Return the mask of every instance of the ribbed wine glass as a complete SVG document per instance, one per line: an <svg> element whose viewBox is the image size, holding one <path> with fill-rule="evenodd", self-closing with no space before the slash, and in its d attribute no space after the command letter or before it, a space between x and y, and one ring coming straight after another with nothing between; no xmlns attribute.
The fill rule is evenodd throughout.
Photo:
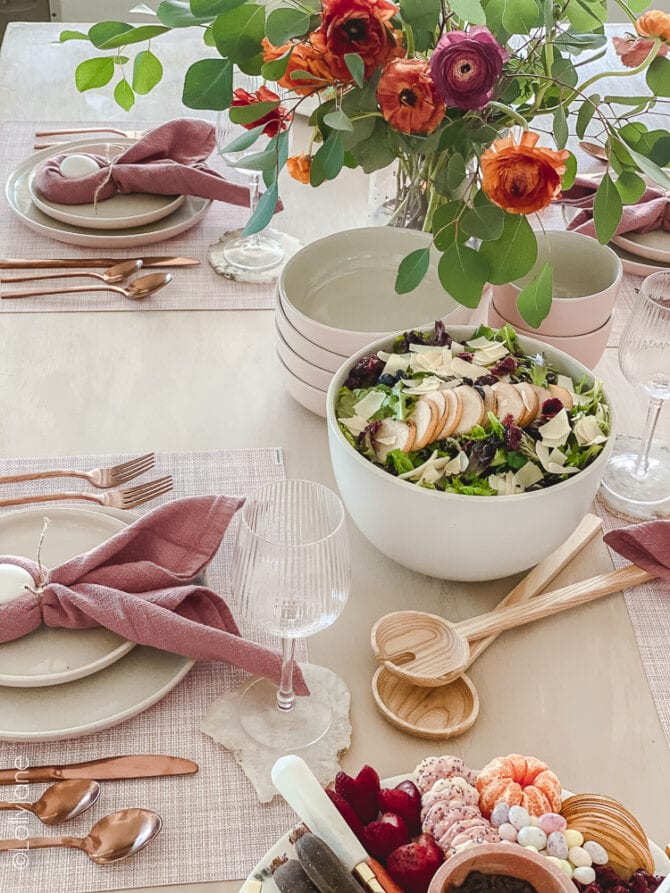
<svg viewBox="0 0 670 893"><path fill-rule="evenodd" d="M654 442L654 435L663 403L670 398L670 272L663 271L652 274L644 280L635 306L621 339L619 350L619 365L626 379L650 398L643 438L618 436L603 481L603 497L613 508L630 517L647 519L666 515L670 506L670 451L669 447Z"/></svg>
<svg viewBox="0 0 670 893"><path fill-rule="evenodd" d="M309 667L304 670L311 695L296 698L293 689L293 672L296 640L327 628L337 619L348 599L350 584L350 562L344 510L340 499L325 486L307 480L285 480L268 485L244 505L240 513L240 524L232 562L232 592L239 614L261 631L282 638L282 676L279 688L265 678L253 679L241 696L240 722L251 738L276 749L294 749L307 746L323 736L331 724L332 710L329 695L310 678Z"/></svg>

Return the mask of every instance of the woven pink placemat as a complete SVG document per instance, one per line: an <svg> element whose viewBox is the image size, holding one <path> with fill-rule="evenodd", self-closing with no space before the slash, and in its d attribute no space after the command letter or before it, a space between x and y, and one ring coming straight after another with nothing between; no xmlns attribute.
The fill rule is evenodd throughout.
<svg viewBox="0 0 670 893"><path fill-rule="evenodd" d="M666 739L670 748L670 661L668 644L670 640L670 583L660 580L655 580L624 592L625 601L651 691ZM627 526L627 522L612 514L601 499L597 498L594 505L595 510L603 522L603 532ZM616 569L630 563L611 548L610 553Z"/></svg>
<svg viewBox="0 0 670 893"><path fill-rule="evenodd" d="M84 815L59 828L48 829L33 817L11 812L0 813L0 838L12 838L20 834L35 836L64 833L84 837L97 819L118 809L134 806L153 808L164 817L163 831L146 850L113 866L97 867L82 853L69 850L42 850L15 858L9 853L0 858L0 891L34 893L68 889L68 893L244 878L259 858L296 820L294 813L279 798L264 807L259 804L252 787L230 753L199 731L200 720L212 700L241 684L246 674L224 664L202 662L169 694L154 707L116 727L81 739L39 743L0 743L0 767L64 763L130 753L172 754L196 760L201 770L193 777L111 782L104 784L100 801ZM176 496L215 494L250 496L263 485L286 477L280 448L207 452L158 454L156 466L145 479L171 472L175 482L175 492L138 510L143 512ZM110 455L1 460L0 475L59 467L90 468L111 464L129 457ZM209 585L224 596L228 596L228 567L236 530L234 522L207 573ZM3 491L18 490L24 494L62 489L62 481L3 486ZM45 785L31 785L27 792L22 784L16 798L24 801L38 799ZM15 797L14 787L0 787L0 800Z"/></svg>
<svg viewBox="0 0 670 893"><path fill-rule="evenodd" d="M272 308L274 285L266 283L246 283L229 280L215 273L207 261L207 247L219 240L224 233L243 227L249 216L248 209L214 201L204 219L187 231L168 240L134 248L105 249L72 246L32 231L11 212L3 187L0 220L0 251L3 258L74 258L118 256L119 259L154 255L187 256L200 260L200 266L171 269L175 280L166 288L142 301L129 300L120 295L103 291L82 295L44 296L11 301L0 301L0 312L90 311L203 310L230 310L267 309ZM0 183L5 184L9 175L25 159L34 154L35 132L60 127L92 127L101 122L36 122L6 122L0 125ZM81 134L72 138L109 140L113 142L113 134ZM225 167L217 156L211 156L210 165L223 173ZM27 289L29 285L2 285L3 290ZM43 137L42 142L69 139L65 136ZM3 270L2 275L20 275L20 271ZM228 169L225 174L228 179L236 179ZM85 283L82 279L69 281L75 285ZM86 284L95 284L93 280L86 280ZM281 222L278 218L277 227L281 230ZM147 124L147 129L159 122Z"/></svg>

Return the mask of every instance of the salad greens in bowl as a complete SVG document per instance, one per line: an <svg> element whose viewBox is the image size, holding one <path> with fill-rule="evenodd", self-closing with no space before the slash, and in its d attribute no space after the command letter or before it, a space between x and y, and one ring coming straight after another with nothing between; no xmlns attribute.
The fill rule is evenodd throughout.
<svg viewBox="0 0 670 893"><path fill-rule="evenodd" d="M518 336L509 325L497 331L486 327L446 327L440 321L432 327L377 341L345 362L333 379L326 399L332 463L343 499L359 528L381 551L413 570L448 579L483 580L512 574L536 563L558 546L588 511L599 486L611 445L611 410L601 383L577 360L542 342Z"/></svg>

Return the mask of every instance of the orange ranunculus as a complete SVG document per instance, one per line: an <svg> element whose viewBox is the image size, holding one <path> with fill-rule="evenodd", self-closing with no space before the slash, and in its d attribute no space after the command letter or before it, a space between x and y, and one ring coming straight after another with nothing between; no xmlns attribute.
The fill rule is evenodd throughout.
<svg viewBox="0 0 670 893"><path fill-rule="evenodd" d="M301 154L287 159L286 165L288 172L292 178L304 184L310 183L310 175L312 159L312 155Z"/></svg>
<svg viewBox="0 0 670 893"><path fill-rule="evenodd" d="M353 79L344 59L345 55L351 53L358 54L364 62L364 77L368 79L376 69L391 59L404 55L405 51L400 42L399 36L393 29L391 19L399 13L399 8L388 0L323 0L322 25L315 34L323 37L333 73L341 81L350 83Z"/></svg>
<svg viewBox="0 0 670 893"><path fill-rule="evenodd" d="M639 17L635 23L635 28L638 34L643 37L659 37L666 41L670 42L670 14L657 10L652 10Z"/></svg>
<svg viewBox="0 0 670 893"><path fill-rule="evenodd" d="M325 49L325 44L317 39L317 32L313 32L309 40L294 44L285 74L278 81L279 85L300 95L308 95L332 84L335 79L329 64L329 56ZM273 46L267 39L263 37L263 57L266 62L276 59L288 52L291 45L287 43L280 47ZM314 80L304 78L292 79L291 74L297 71L306 71L314 76Z"/></svg>
<svg viewBox="0 0 670 893"><path fill-rule="evenodd" d="M429 64L419 59L396 59L384 67L377 89L377 99L384 119L396 130L403 133L428 133L434 130L443 120L445 113L444 102L438 94L431 78Z"/></svg>
<svg viewBox="0 0 670 893"><path fill-rule="evenodd" d="M525 130L518 145L512 135L498 140L481 156L482 189L492 201L510 213L529 214L547 207L560 193L561 179L566 170L565 161L570 156L567 150L556 151L536 146L540 135Z"/></svg>

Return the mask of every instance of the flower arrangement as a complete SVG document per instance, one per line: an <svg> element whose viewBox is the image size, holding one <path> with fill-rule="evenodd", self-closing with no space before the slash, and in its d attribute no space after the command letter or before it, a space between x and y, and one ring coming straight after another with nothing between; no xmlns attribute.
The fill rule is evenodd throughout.
<svg viewBox="0 0 670 893"><path fill-rule="evenodd" d="M549 206L574 180L578 164L566 147L572 122L580 139L589 131L605 145L609 161L595 198L594 219L598 240L606 244L616 231L624 204L636 202L646 189L641 173L670 190L670 178L663 168L670 160L667 130L648 130L643 115L670 94L670 15L657 11L643 13L647 0L615 0L632 22L631 36L614 39L621 66L582 80L579 68L606 52L606 0L397 0L285 0L279 5L242 0L163 0L156 12L158 24L134 26L119 22L101 22L85 33L64 30L60 40L89 40L97 49L116 53L85 60L75 71L79 90L105 87L120 72L113 95L126 110L160 81L163 66L150 45L135 56L130 80L124 74L129 46L154 40L173 28L196 27L220 56L196 61L185 74L183 102L192 109L224 110L247 131L226 150L249 150L262 133L272 138L267 146L244 163L262 172L267 188L244 232L260 232L270 220L278 198L278 176L284 165L298 181L315 187L338 176L343 167L360 167L366 174L397 164L397 222L423 226L441 255L438 270L443 287L459 302L475 308L487 282L501 284L528 274L537 262L537 239L527 217ZM519 311L531 326L538 326L550 310L552 287L551 267L545 264L519 296ZM310 96L318 101L309 121L314 132L308 153L288 158L289 134L295 110ZM400 264L395 287L400 294L414 290L429 268L429 248L412 251ZM593 88L604 77L622 77L644 71L649 94L637 97L598 94ZM232 89L235 68L271 83L254 93ZM143 4L135 10L154 14Z"/></svg>

